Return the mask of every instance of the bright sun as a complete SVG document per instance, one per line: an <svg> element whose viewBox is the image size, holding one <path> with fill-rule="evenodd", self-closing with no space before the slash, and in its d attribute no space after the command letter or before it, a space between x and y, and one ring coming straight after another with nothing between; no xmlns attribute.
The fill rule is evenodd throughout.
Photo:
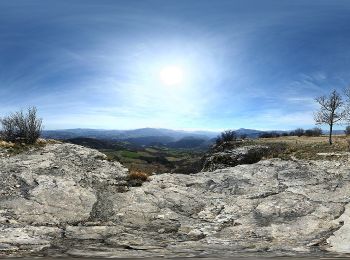
<svg viewBox="0 0 350 260"><path fill-rule="evenodd" d="M183 81L184 79L184 75L183 70L181 67L177 66L167 66L162 68L159 75L160 77L161 82L165 85L172 86L180 85Z"/></svg>

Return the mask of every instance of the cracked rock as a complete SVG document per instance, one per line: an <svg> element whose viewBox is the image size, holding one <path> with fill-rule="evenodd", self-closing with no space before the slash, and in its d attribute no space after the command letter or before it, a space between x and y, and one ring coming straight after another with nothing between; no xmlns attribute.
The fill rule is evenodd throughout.
<svg viewBox="0 0 350 260"><path fill-rule="evenodd" d="M153 176L140 187L119 190L125 183L127 171L120 163L104 161L102 154L94 150L71 144L55 144L9 157L0 157L0 256L40 256L115 257L196 257L211 256L229 257L242 254L258 255L263 252L266 256L287 255L325 256L330 253L344 254L349 253L350 229L349 213L350 189L350 164L345 161L341 162L325 161L318 162L271 160L266 160L251 164L241 165L188 175L178 174L162 174Z"/></svg>

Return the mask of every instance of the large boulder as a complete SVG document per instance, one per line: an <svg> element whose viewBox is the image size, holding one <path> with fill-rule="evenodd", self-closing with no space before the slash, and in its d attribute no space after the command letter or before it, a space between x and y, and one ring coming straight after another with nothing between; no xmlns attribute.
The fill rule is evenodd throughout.
<svg viewBox="0 0 350 260"><path fill-rule="evenodd" d="M68 144L53 144L40 149L28 151L14 156L0 158L0 184L1 188L0 195L1 207L5 209L10 215L15 216L17 221L21 221L27 223L35 223L44 225L64 223L73 223L89 219L91 210L93 206L97 201L98 191L100 187L109 186L125 186L127 170L118 163L107 162L105 155L95 150L89 149L79 146Z"/></svg>
<svg viewBox="0 0 350 260"><path fill-rule="evenodd" d="M213 171L217 169L222 169L228 167L233 167L242 164L250 164L255 163L261 160L265 156L269 154L269 147L260 145L250 145L248 146L239 147L237 148L225 149L221 151L209 152L204 161L203 171Z"/></svg>
<svg viewBox="0 0 350 260"><path fill-rule="evenodd" d="M310 256L323 256L336 253L350 253L348 245L350 225L349 216L350 188L350 166L348 162L324 161L311 162L301 161L264 160L254 164L244 165L187 175L179 174L168 174L154 175L140 187L125 187L127 170L118 163L109 162L97 151L74 145L56 144L14 156L0 158L0 256L43 256L98 257L201 257L205 256L226 257L248 255L279 256L283 255Z"/></svg>

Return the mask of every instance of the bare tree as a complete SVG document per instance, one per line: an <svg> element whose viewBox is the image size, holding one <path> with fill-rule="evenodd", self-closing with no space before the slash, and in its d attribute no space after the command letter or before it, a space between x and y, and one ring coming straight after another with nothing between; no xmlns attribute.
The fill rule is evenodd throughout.
<svg viewBox="0 0 350 260"><path fill-rule="evenodd" d="M42 129L42 119L38 118L37 113L37 109L34 107L29 107L26 114L22 111L13 113L6 117L0 119L1 129L2 127L1 135L6 141L17 142L23 142L29 144L34 144L40 136Z"/></svg>
<svg viewBox="0 0 350 260"><path fill-rule="evenodd" d="M320 109L314 114L314 117L316 124L325 124L329 125L329 144L332 145L332 136L333 128L334 124L337 124L346 119L347 115L345 105L342 96L334 89L329 96L321 96L316 98L315 101L320 105Z"/></svg>
<svg viewBox="0 0 350 260"><path fill-rule="evenodd" d="M304 135L305 134L305 130L301 128L298 128L293 131L296 136L300 137Z"/></svg>
<svg viewBox="0 0 350 260"><path fill-rule="evenodd" d="M237 135L235 131L229 130L227 130L223 132L217 137L216 142L216 144L219 145L225 142L229 142L234 141L237 139Z"/></svg>
<svg viewBox="0 0 350 260"><path fill-rule="evenodd" d="M28 108L26 118L25 116L26 128L26 141L31 144L35 143L40 136L43 128L42 123L42 119L40 118L38 118L37 111L36 107L30 107L32 108Z"/></svg>

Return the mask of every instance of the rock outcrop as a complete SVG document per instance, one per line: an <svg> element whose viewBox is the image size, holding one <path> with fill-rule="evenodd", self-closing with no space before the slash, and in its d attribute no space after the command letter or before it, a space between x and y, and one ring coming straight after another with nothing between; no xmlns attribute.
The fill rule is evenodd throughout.
<svg viewBox="0 0 350 260"><path fill-rule="evenodd" d="M38 256L42 255L83 257L149 257L166 256L170 257L203 256L227 257L235 255L319 255L350 253L348 242L350 238L349 204L350 200L350 166L347 162L325 161L306 162L300 161L265 160L254 164L243 165L190 175L176 174L155 175L140 187L128 187L126 182L127 170L118 163L105 161L102 153L71 144L55 144L14 156L0 158L0 255L15 256Z"/></svg>
<svg viewBox="0 0 350 260"><path fill-rule="evenodd" d="M268 155L270 151L268 146L256 145L250 145L248 146L239 147L228 149L224 149L221 151L210 152L205 158L203 167L203 171L213 171L217 169L221 169L235 166L243 164L251 164L260 161L263 157Z"/></svg>

